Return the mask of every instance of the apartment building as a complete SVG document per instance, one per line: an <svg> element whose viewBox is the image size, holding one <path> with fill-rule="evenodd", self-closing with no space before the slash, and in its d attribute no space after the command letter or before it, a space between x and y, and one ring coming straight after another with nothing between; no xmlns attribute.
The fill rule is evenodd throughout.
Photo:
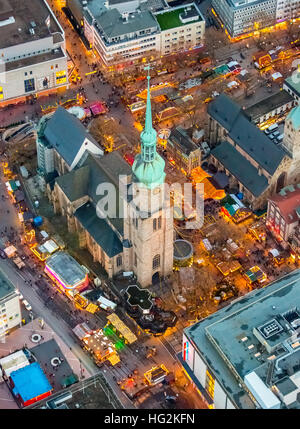
<svg viewBox="0 0 300 429"><path fill-rule="evenodd" d="M159 25L160 33L160 49L161 55L168 55L172 53L193 49L203 46L205 27L205 23L204 19L196 5L192 4L175 7L168 10L156 12L155 17Z"/></svg>
<svg viewBox="0 0 300 429"><path fill-rule="evenodd" d="M299 0L212 0L212 6L218 16L224 25L227 32L233 38L264 28L274 25L281 22L294 19L300 16L300 7Z"/></svg>
<svg viewBox="0 0 300 429"><path fill-rule="evenodd" d="M300 273L298 269L291 274L272 283L266 288L252 291L244 297L239 298L226 307L184 330L183 337L182 351L178 356L184 369L188 375L197 391L210 408L223 409L298 409L300 405L299 400L300 384L299 369L300 344L298 339L300 323Z"/></svg>
<svg viewBox="0 0 300 429"><path fill-rule="evenodd" d="M281 241L284 246L288 246L288 240L293 234L295 230L299 225L300 203L300 184L295 185L291 185L284 188L277 194L271 197L268 201L268 206L266 224L271 231L278 240Z"/></svg>
<svg viewBox="0 0 300 429"><path fill-rule="evenodd" d="M21 101L25 101L33 96L44 95L64 89L68 86L67 65L67 57L65 47L65 33L46 2L42 0L34 0L22 2L15 0L3 0L0 14L0 107L9 104Z"/></svg>
<svg viewBox="0 0 300 429"><path fill-rule="evenodd" d="M0 338L4 335L9 333L13 329L21 325L21 313L20 300L13 285L7 278L0 269Z"/></svg>
<svg viewBox="0 0 300 429"><path fill-rule="evenodd" d="M113 64L125 62L129 64L149 55L167 55L173 53L195 48L201 46L203 42L205 29L205 21L198 8L194 3L172 8L168 7L164 0L154 0L143 2L136 0L129 1L113 0L104 3L93 0L89 0L84 8L84 33L92 48L98 52L105 64Z"/></svg>

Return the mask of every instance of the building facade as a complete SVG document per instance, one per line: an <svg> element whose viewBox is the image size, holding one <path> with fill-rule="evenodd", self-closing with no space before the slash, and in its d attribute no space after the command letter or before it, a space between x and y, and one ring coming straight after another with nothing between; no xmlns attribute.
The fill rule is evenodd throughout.
<svg viewBox="0 0 300 429"><path fill-rule="evenodd" d="M284 21L288 21L300 17L300 5L298 0L247 0L243 1L237 0L212 0L212 6L217 15L223 23L226 30L230 37L234 38L263 29Z"/></svg>
<svg viewBox="0 0 300 429"><path fill-rule="evenodd" d="M297 339L299 327L299 298L300 278L299 269L290 275L272 283L266 288L250 292L247 296L236 299L231 305L216 312L208 317L184 330L182 349L179 357L184 369L189 376L195 388L210 408L223 409L264 409L299 408L298 396L300 391L299 374L299 367L296 363L300 352L299 343Z"/></svg>
<svg viewBox="0 0 300 429"><path fill-rule="evenodd" d="M293 96L286 91L280 91L271 96L251 106L245 110L245 114L251 119L251 121L258 125L268 124L269 121L275 119L280 118L295 106L295 100Z"/></svg>
<svg viewBox="0 0 300 429"><path fill-rule="evenodd" d="M0 53L2 74L0 84L0 106L24 101L33 96L44 95L66 89L68 84L67 56L65 46L65 34L53 13L45 1L34 0L30 2L20 2L16 0L8 0L4 9L0 13Z"/></svg>
<svg viewBox="0 0 300 429"><path fill-rule="evenodd" d="M20 300L12 283L8 280L4 274L0 270L0 337L9 333L13 329L21 325L21 311Z"/></svg>
<svg viewBox="0 0 300 429"><path fill-rule="evenodd" d="M291 185L282 189L278 194L271 197L268 201L268 206L266 224L278 241L282 242L283 246L288 246L289 239L293 237L294 232L299 225L300 201L300 185L295 186Z"/></svg>
<svg viewBox="0 0 300 429"><path fill-rule="evenodd" d="M201 166L201 151L200 147L196 145L187 133L187 131L179 127L172 130L167 142L167 149L168 157L176 163L176 166L183 170L188 175L190 175L193 169Z"/></svg>
<svg viewBox="0 0 300 429"><path fill-rule="evenodd" d="M106 65L121 63L126 63L130 64L146 56L157 56L166 55L199 47L203 44L205 28L205 21L198 8L194 3L179 7L170 8L163 2L157 4L135 1L122 2L114 1L103 4L94 0L89 2L84 11L84 33L92 48L96 50Z"/></svg>

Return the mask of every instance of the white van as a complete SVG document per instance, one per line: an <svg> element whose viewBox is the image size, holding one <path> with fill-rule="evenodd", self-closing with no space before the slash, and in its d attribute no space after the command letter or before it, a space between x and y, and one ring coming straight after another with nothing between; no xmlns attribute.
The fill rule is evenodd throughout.
<svg viewBox="0 0 300 429"><path fill-rule="evenodd" d="M27 300L24 299L22 302L25 307L28 311L31 311L32 309L31 305L29 304Z"/></svg>

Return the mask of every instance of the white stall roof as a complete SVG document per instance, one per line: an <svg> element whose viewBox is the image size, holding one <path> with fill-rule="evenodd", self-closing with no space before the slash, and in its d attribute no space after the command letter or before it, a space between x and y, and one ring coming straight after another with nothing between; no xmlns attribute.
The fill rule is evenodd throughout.
<svg viewBox="0 0 300 429"><path fill-rule="evenodd" d="M22 350L20 350L10 355L0 359L0 364L4 373L8 376L14 371L15 371L28 365L29 365L29 363L28 359L25 354Z"/></svg>
<svg viewBox="0 0 300 429"><path fill-rule="evenodd" d="M280 400L277 397L266 385L262 380L256 373L257 372L253 371L245 376L244 381L246 385L259 404L263 409L279 409L281 404Z"/></svg>

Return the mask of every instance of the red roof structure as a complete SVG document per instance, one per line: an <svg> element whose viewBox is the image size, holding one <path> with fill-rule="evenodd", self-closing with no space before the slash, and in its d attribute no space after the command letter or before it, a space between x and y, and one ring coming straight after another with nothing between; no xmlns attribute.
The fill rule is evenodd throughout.
<svg viewBox="0 0 300 429"><path fill-rule="evenodd" d="M291 185L284 188L280 191L280 193L270 198L270 200L273 204L277 206L282 216L288 225L289 224L293 223L300 219L300 185L295 186Z"/></svg>
<svg viewBox="0 0 300 429"><path fill-rule="evenodd" d="M93 115L96 116L100 114L102 114L106 112L106 108L104 104L102 102L98 101L93 103L92 103L89 107Z"/></svg>

